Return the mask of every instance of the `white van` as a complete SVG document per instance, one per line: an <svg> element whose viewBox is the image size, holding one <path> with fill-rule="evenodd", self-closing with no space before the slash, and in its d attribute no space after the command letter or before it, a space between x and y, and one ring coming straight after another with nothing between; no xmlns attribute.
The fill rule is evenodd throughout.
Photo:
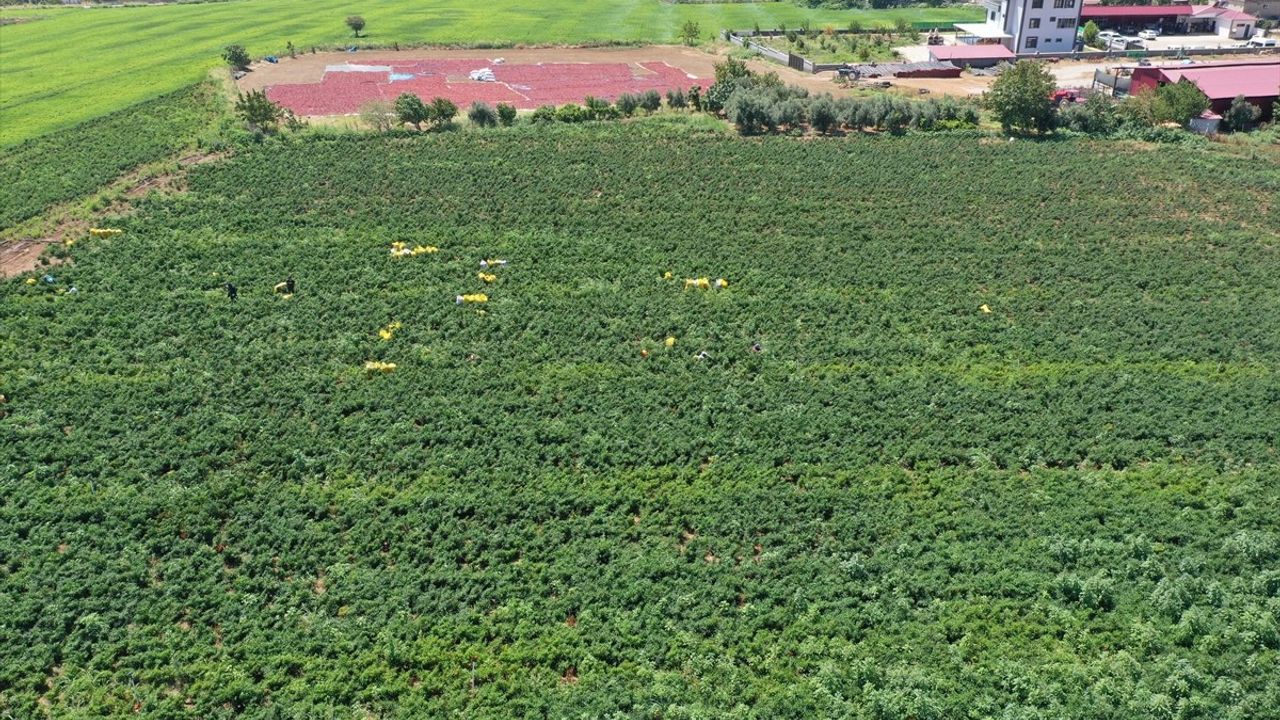
<svg viewBox="0 0 1280 720"><path fill-rule="evenodd" d="M1246 47L1267 48L1273 48L1277 47L1277 39L1263 36L1261 35L1255 35L1246 42Z"/></svg>

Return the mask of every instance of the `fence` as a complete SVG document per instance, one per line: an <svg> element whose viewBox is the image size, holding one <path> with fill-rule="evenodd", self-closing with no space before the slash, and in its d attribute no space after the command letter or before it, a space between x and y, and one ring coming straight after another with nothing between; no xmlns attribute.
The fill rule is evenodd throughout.
<svg viewBox="0 0 1280 720"><path fill-rule="evenodd" d="M1104 60L1129 60L1135 62L1141 59L1157 57L1180 58L1201 55L1254 55L1275 54L1277 49L1237 47L1218 48L1177 48L1139 51L1123 50L1087 51L1052 53L1024 53L1016 55L1017 59L1030 59L1051 61L1066 60L1095 61ZM755 51L768 58L797 70L814 73L833 72L847 65L843 63L815 63L799 55L781 51L754 41L752 37L779 37L789 32L784 30L736 31L725 30L724 37L730 42ZM949 26L914 22L913 29L931 29L950 30ZM868 30L861 32L873 33L877 31Z"/></svg>
<svg viewBox="0 0 1280 720"><path fill-rule="evenodd" d="M1275 49L1267 49L1240 47L1225 47L1221 48L1175 48L1160 50L1143 50L1139 51L1125 50L1090 51L1054 53L1024 53L1016 55L1018 59L1055 60L1079 60L1083 61L1104 60L1127 60L1136 61L1144 58L1163 57L1179 58L1200 55L1262 55L1275 53Z"/></svg>

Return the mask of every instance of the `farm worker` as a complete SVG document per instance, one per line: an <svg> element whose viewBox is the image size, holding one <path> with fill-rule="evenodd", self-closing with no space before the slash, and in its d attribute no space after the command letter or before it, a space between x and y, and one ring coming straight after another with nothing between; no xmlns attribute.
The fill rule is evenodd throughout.
<svg viewBox="0 0 1280 720"><path fill-rule="evenodd" d="M759 353L763 351L762 343L756 342L750 348L752 352Z"/></svg>
<svg viewBox="0 0 1280 720"><path fill-rule="evenodd" d="M980 306L981 312L985 314L989 314L993 311L986 303Z"/></svg>
<svg viewBox="0 0 1280 720"><path fill-rule="evenodd" d="M233 284L227 281L224 286L228 299L234 301L238 298L238 288Z"/></svg>
<svg viewBox="0 0 1280 720"><path fill-rule="evenodd" d="M716 280L715 286L722 289L728 287L728 283L726 279L721 278Z"/></svg>
<svg viewBox="0 0 1280 720"><path fill-rule="evenodd" d="M295 290L295 280L290 276L285 279L286 291L289 294L294 294Z"/></svg>

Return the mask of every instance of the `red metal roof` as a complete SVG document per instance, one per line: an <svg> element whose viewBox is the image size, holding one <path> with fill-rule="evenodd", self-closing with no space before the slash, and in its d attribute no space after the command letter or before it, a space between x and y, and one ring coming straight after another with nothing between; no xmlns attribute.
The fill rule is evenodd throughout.
<svg viewBox="0 0 1280 720"><path fill-rule="evenodd" d="M1170 6L1134 6L1112 5L1108 6L1087 4L1082 7L1081 14L1081 19L1098 18L1148 18L1157 17L1188 16L1192 14L1192 7L1188 5Z"/></svg>
<svg viewBox="0 0 1280 720"><path fill-rule="evenodd" d="M1156 68L1168 83L1185 79L1195 84L1212 100L1227 100L1243 94L1246 98L1275 98L1280 95L1280 61L1276 62L1198 67L1194 66Z"/></svg>
<svg viewBox="0 0 1280 720"><path fill-rule="evenodd" d="M1015 57L1014 53L1002 45L996 44L958 44L960 45L936 46L929 47L930 54L933 59L942 61L951 60L1000 59L1011 59Z"/></svg>
<svg viewBox="0 0 1280 720"><path fill-rule="evenodd" d="M1198 18L1217 18L1226 20L1241 21L1257 21L1256 17L1247 13L1229 8L1210 5L1192 5L1192 16Z"/></svg>

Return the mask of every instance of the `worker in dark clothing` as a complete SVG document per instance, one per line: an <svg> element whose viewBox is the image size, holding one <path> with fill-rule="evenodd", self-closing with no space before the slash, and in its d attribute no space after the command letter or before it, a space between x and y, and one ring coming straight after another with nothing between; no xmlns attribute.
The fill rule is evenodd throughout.
<svg viewBox="0 0 1280 720"><path fill-rule="evenodd" d="M287 294L293 294L295 291L295 282L291 275L285 279L285 290Z"/></svg>
<svg viewBox="0 0 1280 720"><path fill-rule="evenodd" d="M229 282L224 284L224 288L227 294L228 299L234 301L238 298L238 291L235 285Z"/></svg>

